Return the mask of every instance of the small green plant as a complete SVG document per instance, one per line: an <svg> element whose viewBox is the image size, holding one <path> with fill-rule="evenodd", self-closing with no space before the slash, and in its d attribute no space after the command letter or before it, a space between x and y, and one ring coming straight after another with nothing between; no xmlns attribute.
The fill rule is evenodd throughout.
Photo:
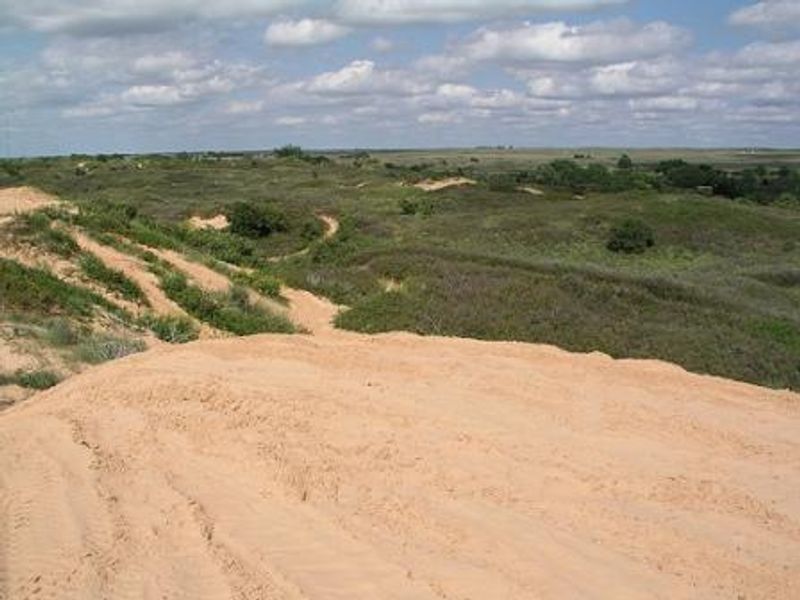
<svg viewBox="0 0 800 600"><path fill-rule="evenodd" d="M628 219L611 229L610 235L606 246L609 251L628 254L642 253L647 249L653 246L655 242L653 230L648 225L641 221L634 219Z"/></svg>

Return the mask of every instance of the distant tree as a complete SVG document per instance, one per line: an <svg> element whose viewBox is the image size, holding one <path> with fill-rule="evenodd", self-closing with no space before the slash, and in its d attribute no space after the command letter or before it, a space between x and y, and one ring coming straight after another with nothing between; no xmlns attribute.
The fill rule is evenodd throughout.
<svg viewBox="0 0 800 600"><path fill-rule="evenodd" d="M618 169L629 170L633 168L633 162L631 158L627 154L623 154L618 161L617 165Z"/></svg>
<svg viewBox="0 0 800 600"><path fill-rule="evenodd" d="M277 149L274 152L277 157L282 158L299 158L301 159L305 157L305 153L301 147L296 145L289 144Z"/></svg>

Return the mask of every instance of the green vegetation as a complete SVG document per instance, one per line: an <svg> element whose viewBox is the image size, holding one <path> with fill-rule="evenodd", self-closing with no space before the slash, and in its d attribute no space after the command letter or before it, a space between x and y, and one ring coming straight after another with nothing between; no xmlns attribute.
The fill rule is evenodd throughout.
<svg viewBox="0 0 800 600"><path fill-rule="evenodd" d="M138 339L108 335L94 335L80 341L76 349L76 355L79 360L85 363L94 364L98 364L130 355L136 353L146 350L146 345L142 340Z"/></svg>
<svg viewBox="0 0 800 600"><path fill-rule="evenodd" d="M107 309L113 308L108 302L88 290L66 283L51 273L42 269L27 267L13 260L0 258L0 311L19 311L43 315L62 314L78 317L89 317L97 305Z"/></svg>
<svg viewBox="0 0 800 600"><path fill-rule="evenodd" d="M613 252L621 252L627 254L642 253L655 244L653 231L647 224L635 219L627 219L619 225L612 228L610 234L606 247Z"/></svg>
<svg viewBox="0 0 800 600"><path fill-rule="evenodd" d="M189 283L186 277L178 272L159 267L155 270L160 276L163 288L168 297L194 317L211 325L216 328L239 335L248 335L260 333L294 333L294 327L285 317L269 313L265 309L250 302L248 293L244 288L234 287L227 293L216 293L207 291Z"/></svg>
<svg viewBox="0 0 800 600"><path fill-rule="evenodd" d="M61 381L61 377L57 374L48 370L37 370L33 371L21 371L11 374L6 374L0 373L0 385L17 385L24 388L28 388L38 390L44 390L53 387Z"/></svg>
<svg viewBox="0 0 800 600"><path fill-rule="evenodd" d="M145 295L139 286L122 272L108 267L98 258L94 255L88 252L81 253L79 262L80 268L87 277L100 283L111 292L119 294L124 299L147 306L149 303Z"/></svg>
<svg viewBox="0 0 800 600"><path fill-rule="evenodd" d="M40 248L47 252L66 258L71 258L80 252L80 248L73 238L65 231L52 227L50 215L45 211L38 211L21 215L16 219L13 232L14 236Z"/></svg>
<svg viewBox="0 0 800 600"><path fill-rule="evenodd" d="M273 207L243 202L237 202L229 210L227 216L230 222L230 231L235 234L251 238L259 238L268 236L274 232L287 230L287 221L285 215Z"/></svg>
<svg viewBox="0 0 800 600"><path fill-rule="evenodd" d="M76 220L95 235L121 235L146 245L183 250L261 271L270 257L288 255L310 246L310 252L271 265L263 285L236 274L235 281L268 294L278 289L274 276L352 307L339 318L339 326L368 332L402 329L423 333L544 342L579 351L599 350L615 356L661 358L694 370L779 387L800 388L800 353L796 342L800 326L800 192L798 185L799 152L775 152L630 150L622 158L619 150L487 150L413 151L326 154L326 161L308 160L301 148L271 153L116 157L90 161L87 175L75 176L76 159L16 161L17 177L78 204L82 209ZM285 217L285 228L264 227L254 238L227 231L191 231L181 224L194 214L229 214L235 203L270 208ZM174 286L173 293L207 321L243 299L227 293L221 300L188 284ZM451 176L469 177L479 184L427 193L402 183ZM339 214L342 228L333 240L323 240L315 214ZM608 251L609 234L616 227L620 253ZM532 185L545 193L538 197L518 189ZM646 224L651 231L623 224L627 219ZM625 253L628 242L647 251ZM401 282L387 292L385 281Z"/></svg>
<svg viewBox="0 0 800 600"><path fill-rule="evenodd" d="M186 317L177 315L166 315L160 316L150 315L143 320L145 325L156 334L160 340L176 344L186 343L195 340L199 337L199 330L192 320Z"/></svg>

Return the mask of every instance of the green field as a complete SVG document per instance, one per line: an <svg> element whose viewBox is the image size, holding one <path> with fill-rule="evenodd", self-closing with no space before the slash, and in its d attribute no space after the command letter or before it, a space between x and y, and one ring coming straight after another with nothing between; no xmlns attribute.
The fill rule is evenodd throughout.
<svg viewBox="0 0 800 600"><path fill-rule="evenodd" d="M800 152L644 150L630 152L640 184L609 192L588 186L543 186L539 197L495 181L557 159L571 159L578 165L601 164L614 171L620 150L480 150L329 153L324 160L277 158L269 154L70 158L19 160L0 179L0 185L35 185L95 212L92 228L111 231L121 226L98 217L124 206L136 208L125 233L153 245L176 245L232 262L261 267L290 284L320 293L351 307L339 317L338 326L366 332L405 330L428 334L551 343L571 350L605 352L615 357L662 358L690 369L770 386L800 388L800 201L789 192L767 203L745 198L732 199L659 184L652 170L658 161L680 158L731 172L755 168L768 179L780 168L795 170L800 164ZM285 229L254 240L223 233L189 233L179 224L192 215L213 216L239 202L267 205L285 215ZM611 228L628 218L643 222L653 230L655 245L640 254L611 253L606 246ZM464 175L478 180L478 185L427 193L407 185L422 178ZM332 240L320 240L315 214L337 215L343 226ZM270 265L265 259L299 250L311 244L310 253Z"/></svg>

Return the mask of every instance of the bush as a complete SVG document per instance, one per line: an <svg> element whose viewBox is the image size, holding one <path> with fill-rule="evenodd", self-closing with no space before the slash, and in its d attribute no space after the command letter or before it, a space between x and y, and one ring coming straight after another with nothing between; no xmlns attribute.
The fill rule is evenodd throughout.
<svg viewBox="0 0 800 600"><path fill-rule="evenodd" d="M627 154L623 154L618 161L617 165L618 169L625 170L629 170L633 168L633 162L631 158Z"/></svg>
<svg viewBox="0 0 800 600"><path fill-rule="evenodd" d="M285 214L273 207L244 202L237 202L229 210L227 216L230 222L230 232L250 238L258 238L265 237L277 231L285 231L288 225Z"/></svg>
<svg viewBox="0 0 800 600"><path fill-rule="evenodd" d="M640 221L633 219L629 219L616 226L611 229L610 236L606 247L611 251L629 254L634 253L642 253L648 248L653 246L655 242L652 229L646 224Z"/></svg>
<svg viewBox="0 0 800 600"><path fill-rule="evenodd" d="M174 315L166 315L158 316L152 315L143 319L144 325L150 329L161 340L170 343L177 344L186 343L195 340L199 337L199 331L194 322L190 319L184 316Z"/></svg>
<svg viewBox="0 0 800 600"><path fill-rule="evenodd" d="M433 201L427 198L420 201L408 199L403 199L399 201L399 207L403 215L411 215L420 214L424 216L429 216L434 213L435 207Z"/></svg>
<svg viewBox="0 0 800 600"><path fill-rule="evenodd" d="M61 379L59 375L49 370L39 370L35 371L18 373L14 378L14 382L21 387L39 390L49 389L59 383Z"/></svg>

